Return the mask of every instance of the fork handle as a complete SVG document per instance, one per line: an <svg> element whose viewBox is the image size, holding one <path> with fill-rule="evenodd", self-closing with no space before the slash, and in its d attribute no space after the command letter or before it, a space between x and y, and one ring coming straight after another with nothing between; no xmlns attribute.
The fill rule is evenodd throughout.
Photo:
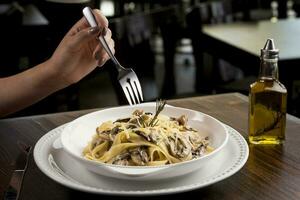
<svg viewBox="0 0 300 200"><path fill-rule="evenodd" d="M112 52L106 40L102 34L99 36L99 40L102 46L108 54L109 56L117 67L119 67L123 68L118 61ZM91 27L95 27L98 26L98 25L92 10L90 7L85 7L83 10L83 14L87 20Z"/></svg>

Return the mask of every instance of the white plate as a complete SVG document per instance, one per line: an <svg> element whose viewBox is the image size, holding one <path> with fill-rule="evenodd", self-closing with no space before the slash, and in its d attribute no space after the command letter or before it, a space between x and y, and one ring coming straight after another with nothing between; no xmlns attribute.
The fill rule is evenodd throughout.
<svg viewBox="0 0 300 200"><path fill-rule="evenodd" d="M235 130L228 126L229 139L227 144L223 150L199 170L177 178L167 179L159 181L146 181L148 182L122 180L98 175L89 171L73 158L67 154L62 150L57 150L52 147L53 142L59 137L65 125L63 125L52 130L42 137L35 146L34 151L34 159L39 169L50 178L61 184L74 189L91 193L117 195L149 195L168 194L182 192L192 190L210 185L229 177L238 171L246 163L249 153L248 145L244 138Z"/></svg>
<svg viewBox="0 0 300 200"><path fill-rule="evenodd" d="M64 129L61 135L61 138L54 143L57 144L61 141L61 145L64 150L89 170L104 176L107 176L120 179L135 180L161 180L167 178L184 175L197 170L207 163L211 159L222 151L228 140L228 134L225 126L218 120L206 114L201 112L183 108L167 105L165 107L161 113L167 116L178 118L184 114L187 117L189 126L199 131L199 133L203 138L208 137L210 142L210 146L214 148L212 152L195 159L178 163L155 166L123 166L104 163L86 159L83 157L82 152L91 140L95 133L96 128L101 124L109 120L114 121L118 119L127 117L136 110L142 110L145 112L150 112L155 113L156 107L156 103L152 102L130 106L125 106L105 109L87 114L76 119L69 123Z"/></svg>

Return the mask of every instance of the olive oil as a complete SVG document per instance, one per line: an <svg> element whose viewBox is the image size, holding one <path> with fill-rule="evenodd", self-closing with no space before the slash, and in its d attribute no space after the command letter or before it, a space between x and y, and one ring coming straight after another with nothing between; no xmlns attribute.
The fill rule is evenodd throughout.
<svg viewBox="0 0 300 200"><path fill-rule="evenodd" d="M256 82L250 85L249 100L249 142L255 144L279 144L283 143L285 136L285 132L287 104L287 91L283 84L280 83L278 79L278 68L277 64L278 60L278 51L275 47L273 40L269 39L262 50L260 71L258 79Z"/></svg>
<svg viewBox="0 0 300 200"><path fill-rule="evenodd" d="M285 138L286 107L286 103L287 95L286 90L283 85L276 80L261 79L257 82L251 85L250 99L249 122L249 140L251 143L268 144L279 144L283 142Z"/></svg>

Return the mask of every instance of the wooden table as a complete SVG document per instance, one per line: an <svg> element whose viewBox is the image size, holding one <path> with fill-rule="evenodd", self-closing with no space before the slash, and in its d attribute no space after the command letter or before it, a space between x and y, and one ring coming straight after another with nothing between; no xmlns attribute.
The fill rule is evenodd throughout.
<svg viewBox="0 0 300 200"><path fill-rule="evenodd" d="M289 95L288 94L289 103L299 95L293 92L293 84L295 80L300 80L299 70L298 69L300 65L300 52L299 48L300 44L300 19L282 19L277 22L273 23L268 20L248 23L243 22L214 25L204 25L202 31L202 49L210 54L219 58L222 58L230 62L243 70L247 74L258 75L260 63L260 51L264 46L268 38L273 38L275 42L275 46L280 50L279 55L279 80L287 87ZM290 112L292 107L289 106Z"/></svg>
<svg viewBox="0 0 300 200"><path fill-rule="evenodd" d="M286 141L284 145L280 146L254 146L250 145L250 153L248 161L241 170L229 178L207 187L189 192L174 195L170 197L178 197L192 198L192 196L205 199L226 199L230 200L235 199L300 199L300 139L299 135L300 125L300 119L288 115L287 119L286 136ZM85 110L81 111L61 113L0 120L0 199L3 194L4 189L8 183L13 167L13 163L17 157L16 141L21 140L28 144L33 145L37 142L39 138L54 128L60 125L70 121L81 115L91 112L92 110ZM198 97L184 99L170 100L169 104L201 111L215 117L234 128L247 138L247 126L248 98L238 93L231 93L226 94ZM28 199L32 200L37 199L72 199L76 197L80 199L99 198L117 199L121 197L115 197L103 196L85 193L73 190L63 186L53 181L45 175L36 167L35 163L31 159L27 173L26 172L20 199ZM160 197L149 197L149 199L156 199Z"/></svg>

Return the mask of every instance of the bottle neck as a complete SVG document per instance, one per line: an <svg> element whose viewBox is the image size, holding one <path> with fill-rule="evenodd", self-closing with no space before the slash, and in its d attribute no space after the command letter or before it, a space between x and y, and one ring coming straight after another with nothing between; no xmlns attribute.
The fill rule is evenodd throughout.
<svg viewBox="0 0 300 200"><path fill-rule="evenodd" d="M261 62L260 66L259 77L261 79L277 79L278 81L278 58L270 59L261 58Z"/></svg>

